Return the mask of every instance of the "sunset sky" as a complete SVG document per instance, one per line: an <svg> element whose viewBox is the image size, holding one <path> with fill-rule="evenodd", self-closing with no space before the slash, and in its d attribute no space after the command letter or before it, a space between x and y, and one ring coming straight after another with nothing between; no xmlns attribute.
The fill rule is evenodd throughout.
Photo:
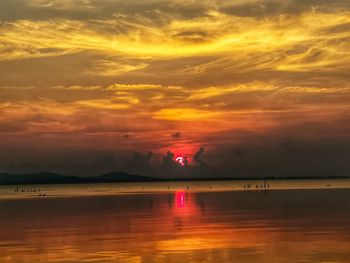
<svg viewBox="0 0 350 263"><path fill-rule="evenodd" d="M151 167L161 166L162 158L169 151L176 156L187 156L192 166L204 166L197 172L212 176L215 170L224 176L289 175L350 175L350 2L346 0L229 0L129 0L0 0L0 172L28 172L49 171L67 174L91 175L111 171L127 171L141 174Z"/></svg>

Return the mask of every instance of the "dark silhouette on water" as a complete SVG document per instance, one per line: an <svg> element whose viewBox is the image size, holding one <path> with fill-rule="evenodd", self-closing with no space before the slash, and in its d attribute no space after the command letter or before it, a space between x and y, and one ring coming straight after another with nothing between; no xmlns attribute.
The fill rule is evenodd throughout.
<svg viewBox="0 0 350 263"><path fill-rule="evenodd" d="M107 183L130 182L165 182L198 181L208 181L213 180L217 181L234 180L260 180L263 178L237 178L233 177L225 178L217 178L213 177L209 178L194 178L190 177L182 178L164 178L144 176L125 173L123 172L109 173L98 176L88 177L68 176L44 172L43 173L25 174L18 174L0 173L0 185L8 185L53 184L65 184L88 183ZM284 179L284 180L303 179L346 179L350 177L340 177L334 176L332 177L295 177L291 178L279 177L270 177L272 178L265 177L263 184L257 184L255 189L263 189L271 187L267 182L267 180ZM250 189L251 185L247 184L242 187ZM24 188L20 190L24 192ZM16 190L20 191L16 188Z"/></svg>
<svg viewBox="0 0 350 263"><path fill-rule="evenodd" d="M24 185L31 184L63 184L86 183L100 183L123 182L145 182L164 181L162 179L144 176L129 174L123 172L111 173L104 174L99 176L89 177L67 176L43 172L45 173L25 174L16 174L0 173L0 185L16 185L20 184ZM22 189L22 193L25 190L28 192L31 189L26 189Z"/></svg>

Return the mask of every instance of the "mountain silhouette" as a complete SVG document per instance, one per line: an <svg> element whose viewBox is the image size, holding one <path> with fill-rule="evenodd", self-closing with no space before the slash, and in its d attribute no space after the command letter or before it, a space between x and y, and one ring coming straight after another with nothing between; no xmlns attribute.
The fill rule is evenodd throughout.
<svg viewBox="0 0 350 263"><path fill-rule="evenodd" d="M122 172L107 173L99 176L89 177L69 176L46 172L42 172L40 173L20 174L0 173L0 185L26 184L50 184L89 183L98 183L121 182L140 182L157 181L161 181L162 179L144 176L130 174Z"/></svg>

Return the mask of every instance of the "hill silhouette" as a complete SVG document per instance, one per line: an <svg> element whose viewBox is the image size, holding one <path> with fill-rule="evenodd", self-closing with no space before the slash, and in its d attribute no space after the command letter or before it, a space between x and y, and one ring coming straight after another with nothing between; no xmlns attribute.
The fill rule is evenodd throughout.
<svg viewBox="0 0 350 263"><path fill-rule="evenodd" d="M40 173L20 174L0 173L0 185L28 184L63 184L86 183L99 183L122 182L140 182L157 181L161 181L162 179L137 175L130 174L122 172L107 173L99 176L89 177L69 176L46 172L42 172Z"/></svg>
<svg viewBox="0 0 350 263"><path fill-rule="evenodd" d="M310 176L286 177L277 177L273 176L269 177L258 177L252 178L248 177L244 178L240 177L225 177L195 178L191 177L183 178L162 178L145 176L125 173L126 172L112 172L97 176L89 177L70 176L47 172L42 172L40 173L17 174L5 173L0 173L0 185L41 184L67 184L90 183L107 183L130 182L169 182L184 181L221 180L243 180L270 179L268 180L281 179L289 180L298 179L341 179L350 178L345 176L332 176L326 177L322 176L318 177Z"/></svg>

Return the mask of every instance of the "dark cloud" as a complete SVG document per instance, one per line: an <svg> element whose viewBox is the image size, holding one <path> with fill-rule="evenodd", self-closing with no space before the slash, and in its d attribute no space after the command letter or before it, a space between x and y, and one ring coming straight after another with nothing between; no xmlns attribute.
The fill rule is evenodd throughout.
<svg viewBox="0 0 350 263"><path fill-rule="evenodd" d="M300 14L304 12L309 12L315 9L319 11L328 12L340 10L349 10L350 6L349 2L345 0L338 0L334 1L320 0L287 0L283 1L273 0L257 0L255 1L242 1L238 3L237 2L229 1L219 8L219 10L228 14L237 16L248 17L258 17L275 16L284 14L295 15Z"/></svg>
<svg viewBox="0 0 350 263"><path fill-rule="evenodd" d="M234 149L232 149L232 152L233 158L238 159L243 159L247 157L247 153L240 147L234 147Z"/></svg>
<svg viewBox="0 0 350 263"><path fill-rule="evenodd" d="M155 23L161 24L167 21L166 16L160 16L161 13L166 14L180 18L185 18L189 19L194 17L206 15L208 6L203 5L199 2L190 3L186 2L160 1L142 1L127 2L120 0L100 0L78 1L50 0L41 2L30 0L1 0L0 21L10 21L23 19L36 20L59 19L87 20L90 19L106 19L115 17L117 15L129 15L136 18L141 16L150 19Z"/></svg>
<svg viewBox="0 0 350 263"><path fill-rule="evenodd" d="M327 34L342 33L344 32L345 33L350 31L350 23L345 23L338 25L334 26L330 26L321 33L323 33ZM348 37L343 40L348 41L349 41L349 39Z"/></svg>
<svg viewBox="0 0 350 263"><path fill-rule="evenodd" d="M172 36L173 38L181 40L181 41L198 43L200 42L204 42L208 41L214 37L213 35L209 35L207 32L201 31L183 31L185 32L181 32Z"/></svg>
<svg viewBox="0 0 350 263"><path fill-rule="evenodd" d="M108 165L110 165L114 163L115 161L115 154L112 152L106 152L108 153L103 153L102 156L102 160Z"/></svg>
<svg viewBox="0 0 350 263"><path fill-rule="evenodd" d="M162 167L167 168L171 168L178 165L174 160L175 155L172 152L168 151L166 155L162 158Z"/></svg>
<svg viewBox="0 0 350 263"><path fill-rule="evenodd" d="M8 120L4 121L1 121L0 130L0 134L3 133L11 133L22 132L26 130L26 126L23 122L19 122L16 120Z"/></svg>
<svg viewBox="0 0 350 263"><path fill-rule="evenodd" d="M173 137L171 138L178 139L183 135L179 132L177 132L171 135Z"/></svg>
<svg viewBox="0 0 350 263"><path fill-rule="evenodd" d="M151 169L151 163L153 156L153 154L150 150L149 152L145 154L139 153L135 153L131 156L133 157L127 161L127 167L129 171L144 174L148 174L150 169Z"/></svg>
<svg viewBox="0 0 350 263"><path fill-rule="evenodd" d="M228 177L244 178L255 177L281 177L286 176L297 177L320 176L348 176L350 152L350 144L340 140L318 140L288 139L261 137L252 143L238 144L226 144L222 147L206 152L206 158L209 166L202 165L201 161L184 167L174 161L174 154L169 151L164 155L160 163L153 162L153 153L133 153L129 159L126 152L103 151L95 152L91 151L77 152L67 151L67 149L48 152L33 147L26 149L21 146L21 150L1 147L0 158L1 162L0 171L17 172L32 172L49 171L67 174L75 174L85 176L98 175L106 172L123 171L151 176L168 177L202 178L211 177L217 178ZM193 160L200 160L203 156L204 150L203 148L194 153Z"/></svg>
<svg viewBox="0 0 350 263"><path fill-rule="evenodd" d="M227 1L223 2L218 0L214 1L169 1L155 0L125 2L121 0L116 1L112 0L67 1L61 0L40 1L30 0L1 0L0 21L11 21L23 19L34 20L61 19L86 20L91 19L108 19L122 15L136 18L141 17L148 19L159 25L168 23L173 19L192 19L198 17L208 16L209 10L217 10L231 15L240 16L258 17L269 16L284 14L298 14L316 9L324 12L340 10L349 10L349 2L345 0L325 1L327 0L288 0L284 1L270 0L242 1Z"/></svg>
<svg viewBox="0 0 350 263"><path fill-rule="evenodd" d="M193 158L193 160L200 164L201 164L201 160L200 159L203 153L204 153L204 149L202 146L195 154Z"/></svg>
<svg viewBox="0 0 350 263"><path fill-rule="evenodd" d="M204 152L204 148L202 146L194 156L194 160L198 161L200 157L201 157Z"/></svg>

